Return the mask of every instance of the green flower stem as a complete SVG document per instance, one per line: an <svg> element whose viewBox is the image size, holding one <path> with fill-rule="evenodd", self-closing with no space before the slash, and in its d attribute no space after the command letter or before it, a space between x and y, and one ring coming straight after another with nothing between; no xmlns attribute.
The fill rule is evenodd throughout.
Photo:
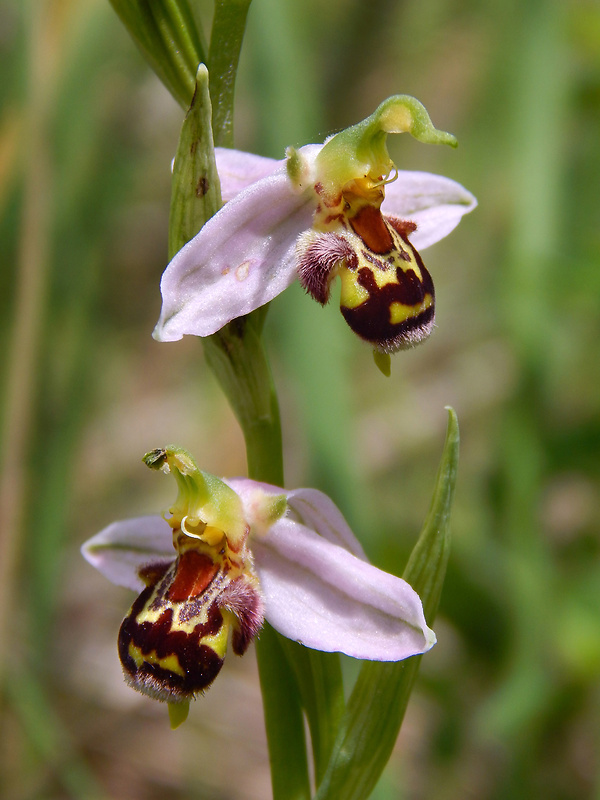
<svg viewBox="0 0 600 800"><path fill-rule="evenodd" d="M338 656L307 651L290 643L266 625L257 649L275 800L311 797L302 711L306 711L310 727L317 779L321 777L330 756L343 706L343 687ZM209 97L208 74L203 64L197 69L191 104L183 125L174 166L169 235L169 256L173 256L220 207L220 189L214 154L213 140L220 145L232 145L233 88L249 0L222 1L217 3L211 39L211 84ZM240 424L245 438L249 475L252 479L284 486L281 428L278 401L261 335L266 312L264 308L226 326L216 334L203 340L206 359L222 387ZM211 120L211 107L216 109Z"/></svg>
<svg viewBox="0 0 600 800"><path fill-rule="evenodd" d="M263 342L253 314L228 325L216 334L203 340L205 356L230 403L243 432L246 445L249 477L279 486L284 486L281 429L278 403Z"/></svg>
<svg viewBox="0 0 600 800"><path fill-rule="evenodd" d="M389 758L397 737L420 664L421 655L398 663L364 662L348 704L332 757L325 776L319 787L316 800L333 800L342 797L346 800L364 800L372 791ZM432 625L437 611L450 549L450 536L449 525L458 461L459 435L457 417L450 408L446 440L430 510L419 538L412 552L403 576L421 596L427 622Z"/></svg>
<svg viewBox="0 0 600 800"><path fill-rule="evenodd" d="M180 105L187 110L193 96L196 72L199 64L206 61L206 48L203 42L202 32L191 10L188 0L110 0L111 4L151 67Z"/></svg>
<svg viewBox="0 0 600 800"><path fill-rule="evenodd" d="M270 761L273 800L309 800L311 793L308 775L307 758L301 700L296 682L281 646L284 639L269 625L265 624L261 632L256 648Z"/></svg>
<svg viewBox="0 0 600 800"><path fill-rule="evenodd" d="M283 466L280 422L278 405L260 332L262 312L255 313L230 324L213 336L203 340L206 357L229 400L245 436L249 476L254 479L283 486ZM282 646L284 639L266 624L256 645L271 769L273 800L307 800L310 796L307 759L302 710L303 703L295 677Z"/></svg>
<svg viewBox="0 0 600 800"><path fill-rule="evenodd" d="M271 762L274 798L298 797L307 788L306 753L301 708L306 711L310 728L316 779L323 775L331 753L344 707L343 687L339 656L307 649L282 637L267 626L268 633L262 633L257 645L257 651ZM281 433L278 404L260 331L264 310L260 310L229 325L203 342L207 360L228 398L245 436L249 474L251 478L280 486L284 485ZM302 771L298 767L299 760L305 765Z"/></svg>
<svg viewBox="0 0 600 800"><path fill-rule="evenodd" d="M339 657L307 650L290 642L267 626L257 644L257 652L271 765L274 798L310 797L302 709L306 711L310 728L316 776L320 777L331 753L343 704L343 688ZM204 341L206 357L231 404L245 436L249 477L284 487L281 429L278 402L261 336L267 306L236 322ZM212 126L215 143L220 146L233 147L233 102L235 78L250 0L217 0L209 52L213 114Z"/></svg>
<svg viewBox="0 0 600 800"><path fill-rule="evenodd" d="M246 25L246 19L251 0L216 0L209 52L208 62L212 80L211 91L214 112L213 125L215 140L218 146L233 147L233 105L235 81L240 52Z"/></svg>

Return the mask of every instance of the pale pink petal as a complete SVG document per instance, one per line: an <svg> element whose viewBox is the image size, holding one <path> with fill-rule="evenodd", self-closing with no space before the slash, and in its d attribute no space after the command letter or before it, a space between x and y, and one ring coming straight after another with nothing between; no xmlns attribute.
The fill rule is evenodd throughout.
<svg viewBox="0 0 600 800"><path fill-rule="evenodd" d="M224 206L174 258L167 267L161 282L163 304L160 318L153 335L160 341L175 341L187 334L202 336L211 335L233 319L249 313L272 299L290 285L296 277L295 241L299 233L311 225L313 210L309 194L294 192L284 168L253 184Z"/></svg>
<svg viewBox="0 0 600 800"><path fill-rule="evenodd" d="M411 241L418 250L423 250L448 235L458 224L462 216L473 210L477 205L476 198L457 182L445 177L424 172L399 171L397 180L386 186L386 194L382 209L382 213L406 220L411 220L417 223L417 230L409 236Z"/></svg>
<svg viewBox="0 0 600 800"><path fill-rule="evenodd" d="M360 559L367 561L367 558L360 543L351 530L339 509L327 495L315 489L296 489L287 493L288 504L296 520L305 526L315 531L329 541L344 548Z"/></svg>
<svg viewBox="0 0 600 800"><path fill-rule="evenodd" d="M285 518L275 523L264 537L254 539L252 546L265 600L267 620L283 635L315 649L342 652L357 658L386 661L396 661L427 650L435 643L435 635L426 625L420 598L407 583L368 564L291 519Z"/></svg>
<svg viewBox="0 0 600 800"><path fill-rule="evenodd" d="M223 203L231 200L244 189L248 186L270 175L281 166L281 161L227 148L216 148L215 152L217 168L219 174Z"/></svg>
<svg viewBox="0 0 600 800"><path fill-rule="evenodd" d="M367 558L360 543L351 530L339 509L327 495L315 489L300 488L287 492L278 487L246 478L223 479L241 498L246 519L251 526L259 529L264 521L264 514L261 508L260 495L277 497L285 493L289 509L288 514L290 518L315 531L329 541L344 548L365 562Z"/></svg>
<svg viewBox="0 0 600 800"><path fill-rule="evenodd" d="M112 582L118 585L133 589L138 592L144 588L144 584L139 577L138 572L139 568L153 563L170 561L175 558L171 528L163 518L158 516L146 516L121 521L113 523L84 543L81 549L82 554L86 560Z"/></svg>

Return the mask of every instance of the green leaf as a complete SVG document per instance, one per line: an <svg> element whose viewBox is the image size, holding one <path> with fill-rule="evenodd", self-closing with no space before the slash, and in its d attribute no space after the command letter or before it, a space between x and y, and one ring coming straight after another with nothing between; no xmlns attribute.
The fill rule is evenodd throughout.
<svg viewBox="0 0 600 800"><path fill-rule="evenodd" d="M251 0L216 0L209 52L209 65L212 78L212 95L214 110L214 135L218 146L233 147L233 111L234 89L240 52L245 31L246 19Z"/></svg>
<svg viewBox="0 0 600 800"><path fill-rule="evenodd" d="M342 797L346 800L365 800L372 791L392 752L416 677L422 656L417 656L398 663L365 662L352 692L327 771L316 795L316 800L334 799ZM437 477L432 503L422 531L410 557L403 576L421 596L428 625L432 624L437 610L445 575L450 547L449 523L457 471L459 443L458 421L453 410L449 409L449 420L445 445Z"/></svg>
<svg viewBox="0 0 600 800"><path fill-rule="evenodd" d="M303 706L309 726L316 782L319 783L324 774L335 744L337 733L345 707L342 673L339 654L318 651L281 637L281 642L294 672L299 689Z"/></svg>
<svg viewBox="0 0 600 800"><path fill-rule="evenodd" d="M206 60L206 49L203 43L202 33L190 8L188 0L110 0L111 4L148 62L157 75L179 104L185 108L189 107L194 91L195 81L198 65Z"/></svg>

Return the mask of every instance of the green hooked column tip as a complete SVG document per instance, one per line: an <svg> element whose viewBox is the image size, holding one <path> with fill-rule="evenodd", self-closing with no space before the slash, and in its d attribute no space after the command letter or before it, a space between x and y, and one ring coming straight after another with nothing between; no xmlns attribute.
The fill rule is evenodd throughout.
<svg viewBox="0 0 600 800"><path fill-rule="evenodd" d="M386 143L387 134L408 132L419 141L429 144L446 144L457 147L457 140L452 134L437 130L433 125L425 107L415 98L405 95L395 95L382 102L374 113L361 122L331 137L325 144L317 158L318 177L327 188L341 187L356 179L366 178L375 183L384 182L395 168L387 150Z"/></svg>
<svg viewBox="0 0 600 800"><path fill-rule="evenodd" d="M173 445L148 452L142 459L148 467L172 474L176 481L179 491L175 503L171 506L169 523L174 529L180 527L182 519L187 518L188 527L200 522L218 529L225 533L230 544L234 546L244 541L247 534L247 529L240 498L228 485L218 478L199 469L194 459L185 449Z"/></svg>

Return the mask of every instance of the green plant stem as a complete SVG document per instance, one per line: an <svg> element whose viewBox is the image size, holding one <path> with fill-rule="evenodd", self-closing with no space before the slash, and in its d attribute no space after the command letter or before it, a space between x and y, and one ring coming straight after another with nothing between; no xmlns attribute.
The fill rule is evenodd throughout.
<svg viewBox="0 0 600 800"><path fill-rule="evenodd" d="M213 128L216 145L226 147L233 147L233 105L235 81L241 47L245 30L247 15L251 0L216 0L209 52L208 63L211 76L211 95L213 102Z"/></svg>
<svg viewBox="0 0 600 800"><path fill-rule="evenodd" d="M310 789L303 716L303 708L309 720L317 777L323 773L332 748L343 704L343 693L339 658L318 653L300 654L276 632L267 626L257 645L257 653L275 800L302 799L310 797ZM169 237L169 252L171 258L219 208L220 198L212 138L218 146L231 146L233 142L233 87L250 0L220 0L216 6L209 61L211 67L210 84L204 67L197 70L191 104L183 126L174 168ZM206 359L222 387L240 424L245 437L249 477L284 487L281 428L278 402L261 334L267 307L234 321L203 342ZM212 188L210 192L197 193L198 180ZM304 656L302 670L295 669L300 655Z"/></svg>
<svg viewBox="0 0 600 800"><path fill-rule="evenodd" d="M243 432L246 445L249 477L279 486L284 485L281 429L278 403L262 338L256 329L255 316L250 315L232 322L216 334L203 340L204 349L207 361L217 378L234 411Z"/></svg>
<svg viewBox="0 0 600 800"><path fill-rule="evenodd" d="M229 400L245 436L249 476L254 479L282 486L284 481L280 422L278 404L260 332L262 312L256 313L228 325L217 334L204 340L204 349L207 360ZM293 672L285 656L279 635L266 624L256 646L264 709L266 733L268 742L274 800L303 800L310 797L310 790L300 694Z"/></svg>
<svg viewBox="0 0 600 800"><path fill-rule="evenodd" d="M256 648L270 761L273 800L307 800L311 797L301 699L295 679L282 648L282 638L268 623L263 626Z"/></svg>
<svg viewBox="0 0 600 800"><path fill-rule="evenodd" d="M243 431L246 447L249 478L284 487L284 479L281 428L278 402L261 334L266 311L263 307L247 317L235 321L203 342L206 359L222 387ZM301 695L292 669L285 655L282 638L266 623L256 646L271 770L273 800L309 800L310 789ZM210 90L213 111L212 124L214 141L217 146L233 147L233 105L235 78L250 0L217 0L209 50Z"/></svg>

